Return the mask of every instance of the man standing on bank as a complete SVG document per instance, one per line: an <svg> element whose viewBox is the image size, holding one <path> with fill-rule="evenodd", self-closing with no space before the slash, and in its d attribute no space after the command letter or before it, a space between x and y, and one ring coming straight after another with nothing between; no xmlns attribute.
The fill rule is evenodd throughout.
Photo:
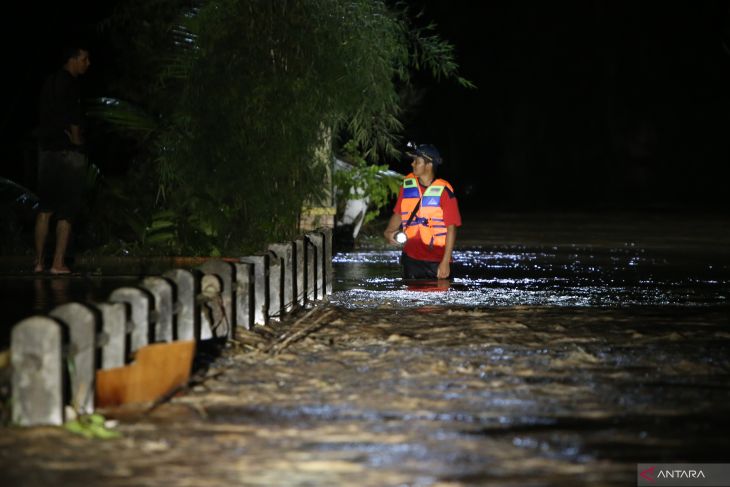
<svg viewBox="0 0 730 487"><path fill-rule="evenodd" d="M34 273L44 272L44 249L48 233L51 216L55 213L57 218L55 251L50 269L51 274L68 274L72 271L65 265L65 255L71 232L71 223L81 207L87 165L84 147L81 100L78 77L86 72L90 64L89 53L86 49L76 47L63 50L63 67L45 81L40 96L38 138L39 149L38 160L38 192L40 203L35 226L35 260Z"/></svg>
<svg viewBox="0 0 730 487"><path fill-rule="evenodd" d="M456 227L461 226L461 218L453 187L445 180L436 178L436 170L443 162L438 150L433 145L427 144L416 145L409 142L407 155L413 158L412 165L413 171L405 177L391 218L384 233L385 239L391 244L403 243L397 241L397 235L402 231L407 239L403 248L401 260L404 279L445 279L450 277L451 273L450 265L456 237Z"/></svg>

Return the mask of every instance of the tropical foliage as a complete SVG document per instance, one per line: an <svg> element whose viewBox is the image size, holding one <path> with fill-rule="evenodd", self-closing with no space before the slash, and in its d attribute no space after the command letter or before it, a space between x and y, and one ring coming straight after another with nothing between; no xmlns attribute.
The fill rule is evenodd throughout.
<svg viewBox="0 0 730 487"><path fill-rule="evenodd" d="M470 83L456 74L452 46L434 35L434 26L414 27L406 9L375 0L303 0L281 1L237 0L182 1L178 0L129 0L104 25L118 51L120 70L110 88L110 96L95 100L90 113L112 124L132 149L132 164L122 180L101 179L98 206L119 208L113 219L94 226L102 242L114 233L160 252L188 252L208 254L259 249L264 242L290 237L296 232L302 202L315 202L322 196L332 148L337 151L343 141L351 141L350 149L372 162L397 154L403 93L410 87L412 69L426 70L436 78L453 78L466 87Z"/></svg>

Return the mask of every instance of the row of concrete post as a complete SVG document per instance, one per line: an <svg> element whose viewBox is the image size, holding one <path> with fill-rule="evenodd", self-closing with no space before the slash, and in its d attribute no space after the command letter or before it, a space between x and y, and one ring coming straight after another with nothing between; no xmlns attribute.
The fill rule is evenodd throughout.
<svg viewBox="0 0 730 487"><path fill-rule="evenodd" d="M185 340L232 339L238 326L247 329L280 319L288 313L323 299L332 292L332 234L330 228L307 233L291 242L271 244L266 252L241 258L236 261L212 259L194 269L173 269L160 276L146 277L136 286L120 287L111 293L107 302L92 304L74 302L58 306L45 315L32 316L16 324L11 334L12 396L12 419L18 425L63 424L65 407L70 405L79 413L91 413L94 409L94 380L97 369L110 369L126 365L136 350L148 344Z"/></svg>

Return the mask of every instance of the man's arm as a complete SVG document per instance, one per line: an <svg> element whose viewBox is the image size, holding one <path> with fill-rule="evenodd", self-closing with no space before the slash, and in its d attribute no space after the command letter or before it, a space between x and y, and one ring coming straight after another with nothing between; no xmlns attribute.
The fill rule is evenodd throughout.
<svg viewBox="0 0 730 487"><path fill-rule="evenodd" d="M448 225L444 252L444 256L439 264L437 272L437 278L442 279L448 278L450 274L450 262L456 239L456 225Z"/></svg>
<svg viewBox="0 0 730 487"><path fill-rule="evenodd" d="M398 243L394 239L395 234L400 228L401 222L401 218L399 214L393 213L384 232L384 236L387 242L394 245Z"/></svg>

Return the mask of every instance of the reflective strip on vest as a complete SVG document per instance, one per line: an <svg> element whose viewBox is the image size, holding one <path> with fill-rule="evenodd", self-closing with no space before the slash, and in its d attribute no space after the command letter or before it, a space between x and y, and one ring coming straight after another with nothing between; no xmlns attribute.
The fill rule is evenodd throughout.
<svg viewBox="0 0 730 487"><path fill-rule="evenodd" d="M419 198L421 197L418 183L416 179L412 178L407 178L403 180L403 198Z"/></svg>

